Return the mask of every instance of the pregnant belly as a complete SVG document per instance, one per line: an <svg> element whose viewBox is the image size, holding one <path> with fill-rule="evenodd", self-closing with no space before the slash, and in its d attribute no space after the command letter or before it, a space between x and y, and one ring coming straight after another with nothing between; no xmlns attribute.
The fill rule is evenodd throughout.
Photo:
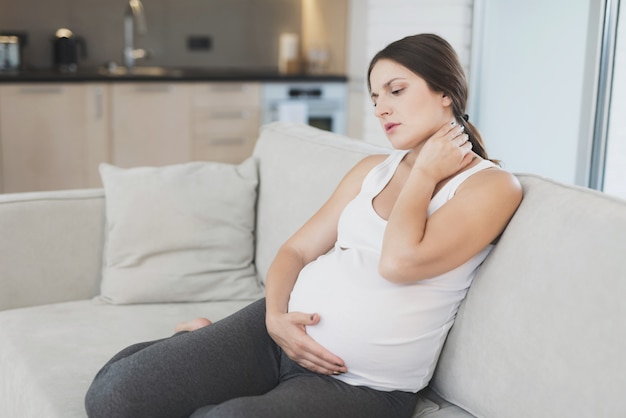
<svg viewBox="0 0 626 418"><path fill-rule="evenodd" d="M419 300L424 296L418 285L397 285L389 282L378 274L377 258L370 259L367 255L355 250L338 250L320 258L303 269L290 297L289 310L310 313L317 313L321 316L319 324L307 328L307 333L324 347L344 360L349 372L339 378L353 384L365 385L381 390L408 390L407 381L416 382L425 365L424 360L431 362L436 353L424 352L425 339L438 338L441 328L432 323L427 323Z"/></svg>

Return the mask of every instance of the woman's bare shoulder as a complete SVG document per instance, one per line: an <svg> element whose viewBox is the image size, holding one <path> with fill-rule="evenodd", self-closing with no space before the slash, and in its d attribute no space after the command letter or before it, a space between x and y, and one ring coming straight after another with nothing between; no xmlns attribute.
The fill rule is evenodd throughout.
<svg viewBox="0 0 626 418"><path fill-rule="evenodd" d="M504 186L510 187L514 189L520 189L521 191L521 186L516 176L510 172L498 166L495 166L488 169L482 170L476 174L483 174L483 179L490 182L500 183Z"/></svg>
<svg viewBox="0 0 626 418"><path fill-rule="evenodd" d="M491 194L495 191L495 195L506 196L510 199L517 200L521 200L522 194L522 188L520 183L516 176L510 172L503 169L498 166L494 166L480 171L471 176L459 187L459 191L463 189L475 191L482 190Z"/></svg>
<svg viewBox="0 0 626 418"><path fill-rule="evenodd" d="M364 171L369 172L372 168L381 163L390 156L388 154L374 154L365 157L361 160L353 167L352 171Z"/></svg>
<svg viewBox="0 0 626 418"><path fill-rule="evenodd" d="M348 173L343 178L339 185L338 190L348 190L348 193L358 192L360 190L361 184L366 175L377 165L383 162L388 156L387 154L374 154L365 157L356 163Z"/></svg>

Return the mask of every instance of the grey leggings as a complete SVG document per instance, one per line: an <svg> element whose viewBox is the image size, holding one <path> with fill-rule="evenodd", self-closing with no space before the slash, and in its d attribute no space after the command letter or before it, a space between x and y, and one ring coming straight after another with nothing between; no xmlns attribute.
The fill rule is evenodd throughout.
<svg viewBox="0 0 626 418"><path fill-rule="evenodd" d="M302 368L286 356L268 335L265 325L265 300L260 300L232 315L207 327L191 332L183 332L166 339L133 345L118 353L99 371L87 393L85 403L88 416L94 418L148 417L153 418L201 417L242 418L292 418L411 417L417 401L416 394L398 391L386 392L346 384L331 377L317 374Z"/></svg>

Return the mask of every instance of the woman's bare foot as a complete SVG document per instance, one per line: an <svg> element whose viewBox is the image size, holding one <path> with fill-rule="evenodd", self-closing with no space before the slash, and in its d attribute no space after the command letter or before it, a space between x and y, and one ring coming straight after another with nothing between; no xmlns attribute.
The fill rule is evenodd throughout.
<svg viewBox="0 0 626 418"><path fill-rule="evenodd" d="M189 321L178 323L175 328L176 333L183 331L193 331L198 329L213 324L209 319L200 317Z"/></svg>

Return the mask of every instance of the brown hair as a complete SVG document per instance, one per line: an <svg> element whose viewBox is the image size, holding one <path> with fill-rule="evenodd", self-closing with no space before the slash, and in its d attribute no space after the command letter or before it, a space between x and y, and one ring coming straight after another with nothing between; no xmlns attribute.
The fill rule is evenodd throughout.
<svg viewBox="0 0 626 418"><path fill-rule="evenodd" d="M371 90L370 75L375 64L382 59L391 60L405 67L423 79L432 91L442 92L451 99L454 114L457 121L463 125L472 145L472 151L484 159L489 159L483 141L477 128L467 120L466 109L468 97L468 86L465 74L456 53L450 44L442 38L433 34L418 34L401 39L390 44L375 55L370 63L367 75L368 90Z"/></svg>

